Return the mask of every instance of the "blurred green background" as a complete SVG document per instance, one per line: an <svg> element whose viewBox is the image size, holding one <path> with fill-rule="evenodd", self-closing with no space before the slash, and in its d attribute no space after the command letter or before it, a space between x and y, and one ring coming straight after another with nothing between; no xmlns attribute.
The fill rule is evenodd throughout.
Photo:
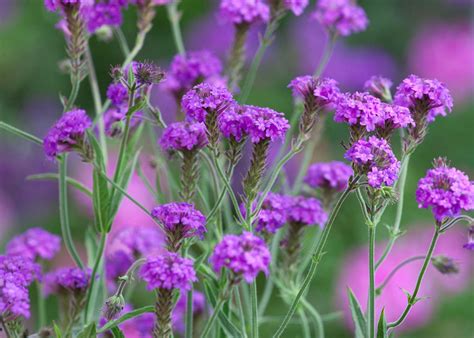
<svg viewBox="0 0 474 338"><path fill-rule="evenodd" d="M474 177L474 140L472 129L474 123L473 80L474 71L472 21L473 8L469 0L366 0L358 2L366 9L371 24L367 31L345 39L339 63L352 59L351 51L373 49L383 53L385 65L378 66L371 53L367 52L367 62L358 64L341 75L342 79L335 76L343 88L350 90L361 89L364 78L352 78L350 72L358 73L360 67L368 74L372 74L372 69L393 78L395 84L418 67L430 70L426 61L413 61L415 50L413 43L421 30L440 25L467 27L467 39L450 46L452 39L449 35L438 44L447 47L432 51L432 58L446 60L448 70L433 67L432 73L420 75L437 77L460 90L454 92L455 106L452 114L433 123L425 142L417 151L410 165L406 195L406 206L401 227L408 230L418 224L430 225L431 217L427 210L418 210L414 196L417 181L429 167L432 159L438 156L447 156L456 167ZM54 28L58 16L46 12L41 0L0 0L0 119L30 131L42 137L61 111L57 93L69 93L69 77L60 72L58 65L65 56L64 39L61 32ZM32 226L42 226L58 233L59 228L54 184L26 182L23 177L52 167L43 157L41 150L0 132L0 197L6 200L0 211L9 215L0 219L2 232L0 239L3 243L16 233ZM321 33L317 22L309 21L307 15L301 18L292 16L286 18L258 76L249 103L269 106L290 115L292 110L292 98L286 86L291 79L309 67L299 64L310 58L317 64L321 49L311 50L302 58L297 46L313 45L306 24L305 33L298 33L298 19L313 23L315 40L321 40ZM336 231L332 233L328 250L308 298L323 314L335 311L334 298L337 277L344 257L350 250L366 243L366 232L357 208L355 201L351 199L338 219ZM446 296L435 294L431 297L440 299L428 326L400 333L399 337L474 337L474 298L472 273L470 287L459 293ZM176 53L165 9L159 9L145 46L138 58L154 60L166 69L172 57ZM183 12L182 26L186 45L207 47L209 41L195 33L199 22L217 20L213 13L217 1L199 0L184 0L180 7ZM121 63L122 57L116 41L104 42L94 37L90 43L103 96L110 80L108 74L110 65ZM345 126L328 121L323 140L313 156L315 160L341 159L343 152L339 142L348 136ZM351 333L338 320L326 322L327 337L350 337ZM122 28L131 45L136 31L134 10L128 10ZM87 81L84 81L77 101L83 107L92 111L93 103ZM271 314L283 314L284 304L275 296L269 307ZM267 337L275 330L277 324L268 323L262 327L261 337ZM301 333L297 326L291 325L284 337L300 337ZM75 234L81 234L80 221L73 221ZM393 207L386 214L385 223L393 219ZM382 227L378 233L381 239L387 237L387 232ZM443 38L438 31L432 29L433 37ZM429 49L434 44L428 41L425 46L417 47ZM76 220L85 217L76 211ZM339 65L333 64L335 74ZM188 35L196 37L191 42ZM307 11L312 11L313 2Z"/></svg>

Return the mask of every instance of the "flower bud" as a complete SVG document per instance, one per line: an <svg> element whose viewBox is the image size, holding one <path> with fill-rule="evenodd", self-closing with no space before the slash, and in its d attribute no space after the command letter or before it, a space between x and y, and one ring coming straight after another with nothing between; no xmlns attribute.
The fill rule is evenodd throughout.
<svg viewBox="0 0 474 338"><path fill-rule="evenodd" d="M433 257L431 261L433 265L440 273L445 274L457 274L459 271L459 267L457 263L452 259L448 257L441 255L439 256Z"/></svg>
<svg viewBox="0 0 474 338"><path fill-rule="evenodd" d="M120 294L119 295L115 295L111 297L106 300L104 309L103 310L103 315L107 320L111 320L115 318L123 309L125 305L125 301L123 296L124 295Z"/></svg>

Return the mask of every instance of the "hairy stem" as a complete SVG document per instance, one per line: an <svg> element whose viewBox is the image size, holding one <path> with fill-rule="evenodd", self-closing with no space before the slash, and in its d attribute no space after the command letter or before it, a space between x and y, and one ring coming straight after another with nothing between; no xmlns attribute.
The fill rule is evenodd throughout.
<svg viewBox="0 0 474 338"><path fill-rule="evenodd" d="M171 316L173 305L173 290L161 288L157 290L157 297L155 307L155 313L156 317L155 326L153 330L153 338L168 338L172 336L171 320Z"/></svg>

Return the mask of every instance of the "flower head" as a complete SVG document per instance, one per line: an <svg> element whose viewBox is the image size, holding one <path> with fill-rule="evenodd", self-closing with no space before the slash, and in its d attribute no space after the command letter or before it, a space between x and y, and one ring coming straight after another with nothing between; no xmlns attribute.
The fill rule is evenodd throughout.
<svg viewBox="0 0 474 338"><path fill-rule="evenodd" d="M420 208L431 208L435 218L438 222L442 222L447 217L453 217L459 215L462 209L468 211L474 209L474 184L469 179L467 175L458 169L449 167L442 159L437 160L433 169L428 170L426 176L420 179L418 183L418 187L416 191L416 198Z"/></svg>
<svg viewBox="0 0 474 338"><path fill-rule="evenodd" d="M372 136L367 139L369 140L362 139L355 142L351 148L346 152L345 157L348 160L352 161L356 172L367 175L369 185L375 188L379 188L383 185L392 186L397 179L400 167L400 163L396 158L391 149L387 141L383 139Z"/></svg>
<svg viewBox="0 0 474 338"><path fill-rule="evenodd" d="M91 269L82 270L82 269L73 267L75 268L60 268L54 271L49 273L44 276L44 291L45 295L54 294L81 294L85 292L89 286L90 281L91 277Z"/></svg>
<svg viewBox="0 0 474 338"><path fill-rule="evenodd" d="M472 225L469 227L468 234L468 241L467 243L463 245L463 248L470 250L474 250L474 225Z"/></svg>
<svg viewBox="0 0 474 338"><path fill-rule="evenodd" d="M310 197L311 198L307 198L303 196L289 196L288 213L288 221L305 225L312 225L317 224L322 227L327 220L328 215L324 210L321 203L318 199Z"/></svg>
<svg viewBox="0 0 474 338"><path fill-rule="evenodd" d="M391 92L392 82L390 79L380 76L373 76L365 82L364 86L364 90L368 92L372 95L384 101L389 102L392 100Z"/></svg>
<svg viewBox="0 0 474 338"><path fill-rule="evenodd" d="M177 151L188 151L200 149L208 144L208 139L206 133L206 126L202 123L178 122L168 125L160 139L160 143L163 149L170 151L176 150Z"/></svg>
<svg viewBox="0 0 474 338"><path fill-rule="evenodd" d="M114 83L110 84L107 90L107 98L111 99L112 104L118 106L122 106L127 103L128 99L128 90L122 83L116 82L118 83Z"/></svg>
<svg viewBox="0 0 474 338"><path fill-rule="evenodd" d="M14 238L7 244L6 251L6 255L18 255L34 260L38 258L50 260L59 252L61 244L61 238L46 231L40 228L31 228L24 233Z"/></svg>
<svg viewBox="0 0 474 338"><path fill-rule="evenodd" d="M233 103L218 116L218 123L219 129L223 135L227 138L234 138L238 143L242 140L248 135L248 131L244 116L246 113L246 105L242 106L237 104L238 103Z"/></svg>
<svg viewBox="0 0 474 338"><path fill-rule="evenodd" d="M368 27L368 20L365 12L362 7L356 5L354 1L350 0L318 0L315 11L313 15L320 23L323 26L328 30L336 33L342 36L346 36L363 31Z"/></svg>
<svg viewBox="0 0 474 338"><path fill-rule="evenodd" d="M207 115L212 112L222 112L227 107L233 103L233 98L231 93L224 87L207 83L202 83L195 86L184 95L182 99L182 106L184 111L188 117L198 122L205 122Z"/></svg>
<svg viewBox="0 0 474 338"><path fill-rule="evenodd" d="M151 62L134 62L133 65L133 72L138 86L149 86L161 82L164 78L165 74L160 67Z"/></svg>
<svg viewBox="0 0 474 338"><path fill-rule="evenodd" d="M121 11L121 7L118 3L114 1L108 2L99 2L87 7L84 14L87 24L87 28L89 32L93 33L103 26L113 26L117 27L121 25L123 20Z"/></svg>
<svg viewBox="0 0 474 338"><path fill-rule="evenodd" d="M43 143L45 154L52 159L62 153L71 151L74 147L78 147L83 143L86 130L92 126L92 122L84 110L78 109L73 110L65 113L53 126L49 131L44 140Z"/></svg>
<svg viewBox="0 0 474 338"><path fill-rule="evenodd" d="M316 189L317 188L328 190L342 191L347 187L348 181L353 173L351 167L344 163L339 161L330 161L332 162L318 163L314 163L309 167L304 181L311 187Z"/></svg>
<svg viewBox="0 0 474 338"><path fill-rule="evenodd" d="M193 262L189 259L181 257L179 254L170 252L165 252L159 255L148 257L139 272L140 277L146 282L149 290L158 289L156 288L172 290L171 289L189 290L193 282L197 280L196 274L193 266Z"/></svg>
<svg viewBox="0 0 474 338"><path fill-rule="evenodd" d="M174 202L172 203L164 204L154 208L150 214L162 224L166 232L177 233L179 234L181 238L197 237L204 240L204 235L207 231L206 226L206 218L199 210L195 209L193 204L181 202Z"/></svg>
<svg viewBox="0 0 474 338"><path fill-rule="evenodd" d="M287 9L292 11L294 15L298 16L302 14L307 6L309 2L309 0L283 0L283 6Z"/></svg>
<svg viewBox="0 0 474 338"><path fill-rule="evenodd" d="M264 1L260 0L221 0L220 7L220 16L226 20L235 24L249 24L260 21L267 22L270 17L270 9L268 5Z"/></svg>
<svg viewBox="0 0 474 338"><path fill-rule="evenodd" d="M249 232L245 232L240 235L225 235L221 241L216 246L210 260L214 270L218 273L224 267L232 271L235 275L243 277L247 283L251 283L257 276L260 271L268 275L271 256L270 251L263 240Z"/></svg>
<svg viewBox="0 0 474 338"><path fill-rule="evenodd" d="M154 227L125 227L115 234L110 243L109 246L113 251L121 250L131 254L135 258L151 253L152 251L162 243L162 236L158 229Z"/></svg>
<svg viewBox="0 0 474 338"><path fill-rule="evenodd" d="M318 107L322 107L329 104L334 103L340 93L335 80L328 78L319 78L307 75L305 76L299 76L292 80L288 86L293 92L293 96L302 98L306 101L313 100Z"/></svg>
<svg viewBox="0 0 474 338"><path fill-rule="evenodd" d="M280 138L283 138L289 127L289 124L283 113L274 111L273 109L247 105L246 108L246 112L242 118L243 123L248 131L252 143L259 143L265 140L271 140L273 141Z"/></svg>
<svg viewBox="0 0 474 338"><path fill-rule="evenodd" d="M258 215L257 220L256 231L264 233L273 234L284 225L287 221L288 215L287 211L289 203L289 197L275 193L268 193L262 205L262 207ZM240 208L245 217L246 209L243 203Z"/></svg>

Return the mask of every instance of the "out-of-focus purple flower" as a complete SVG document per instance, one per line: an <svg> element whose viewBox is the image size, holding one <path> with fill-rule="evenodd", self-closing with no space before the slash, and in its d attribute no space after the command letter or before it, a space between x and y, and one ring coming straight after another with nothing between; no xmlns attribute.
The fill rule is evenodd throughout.
<svg viewBox="0 0 474 338"><path fill-rule="evenodd" d="M474 207L474 184L469 179L467 175L458 169L449 167L443 159L435 160L434 168L427 171L426 176L420 179L418 183L418 187L416 193L416 198L420 208L432 208L433 215L438 222L442 222L447 217L453 217L459 215L462 210L471 211Z"/></svg>
<svg viewBox="0 0 474 338"><path fill-rule="evenodd" d="M6 251L6 255L17 255L29 258L33 260L40 258L46 260L50 260L59 252L61 245L61 238L44 230L41 228L31 228L24 233L14 238L7 244Z"/></svg>
<svg viewBox="0 0 474 338"><path fill-rule="evenodd" d="M319 107L334 103L338 97L340 93L339 89L335 80L328 78L317 78L313 76L308 75L304 76L299 76L292 80L288 86L292 91L294 97L302 98L306 100L311 99L315 100L315 104Z"/></svg>
<svg viewBox="0 0 474 338"><path fill-rule="evenodd" d="M368 19L365 12L362 7L356 5L354 1L350 0L318 0L315 11L313 15L320 23L324 27L331 32L333 32L343 36L347 36L359 32L364 31L368 25Z"/></svg>
<svg viewBox="0 0 474 338"><path fill-rule="evenodd" d="M251 283L261 271L268 275L269 271L269 266L271 259L271 254L263 239L254 235L248 231L240 235L225 235L221 241L216 246L210 260L214 270L219 273L223 267L228 268L238 277L242 276L247 283Z"/></svg>
<svg viewBox="0 0 474 338"><path fill-rule="evenodd" d="M162 224L166 232L170 232L174 234L178 234L182 238L187 238L196 236L202 240L204 239L204 235L207 231L206 226L206 218L199 210L195 209L193 204L182 202L174 202L172 203L164 204L154 208L151 213L152 216L161 224Z"/></svg>
<svg viewBox="0 0 474 338"><path fill-rule="evenodd" d="M231 22L234 24L249 24L261 21L266 22L270 19L270 8L264 1L260 0L221 0L220 7L220 17L227 21Z"/></svg>
<svg viewBox="0 0 474 338"><path fill-rule="evenodd" d="M427 78L436 78L445 83L452 93L457 102L465 102L472 98L474 89L474 67L471 62L474 58L472 27L469 23L460 22L446 23L435 23L424 26L415 36L408 49L409 53L408 58L409 69L420 76Z"/></svg>
<svg viewBox="0 0 474 338"><path fill-rule="evenodd" d="M307 6L308 6L309 0L283 0L283 6L287 9L292 11L294 15L298 16L302 14Z"/></svg>
<svg viewBox="0 0 474 338"><path fill-rule="evenodd" d="M372 136L367 139L369 140L362 139L355 142L351 148L345 153L345 158L353 163L356 169L356 172L367 175L369 185L375 188L379 188L383 185L392 186L395 182L397 180L400 167L400 163L393 153L387 141L383 139Z"/></svg>
<svg viewBox="0 0 474 338"><path fill-rule="evenodd" d="M107 98L109 98L113 104L120 107L127 103L129 95L128 94L128 89L121 83L114 83L110 84L107 90Z"/></svg>
<svg viewBox="0 0 474 338"><path fill-rule="evenodd" d="M347 187L349 179L353 173L352 168L343 162L337 161L314 163L308 169L305 179L306 184L315 189L319 188L321 189L328 190L343 191Z"/></svg>
<svg viewBox="0 0 474 338"><path fill-rule="evenodd" d="M468 241L467 243L463 245L463 248L470 250L474 250L474 225L472 225L469 227L468 234Z"/></svg>
<svg viewBox="0 0 474 338"><path fill-rule="evenodd" d="M427 122L433 122L437 115L446 116L448 112L451 112L453 105L453 101L449 91L444 84L437 80L424 79L414 75L410 75L408 78L404 79L400 85L397 88L394 101L398 105L406 107L418 114L427 114Z"/></svg>
<svg viewBox="0 0 474 338"><path fill-rule="evenodd" d="M109 289L114 289L115 283L119 277L126 275L128 270L134 261L134 257L129 252L122 250L116 250L107 254L105 258L105 268L108 285Z"/></svg>
<svg viewBox="0 0 474 338"><path fill-rule="evenodd" d="M64 6L72 5L81 4L81 0L44 0L44 4L47 10L52 12L56 11Z"/></svg>
<svg viewBox="0 0 474 338"><path fill-rule="evenodd" d="M289 127L289 124L283 113L277 112L273 109L254 106L246 105L246 112L242 118L243 123L248 131L252 143L259 143L264 140L274 140L283 138Z"/></svg>
<svg viewBox="0 0 474 338"><path fill-rule="evenodd" d="M266 197L262 205L262 207L258 215L257 220L256 231L264 233L273 234L279 229L287 222L288 214L288 208L290 204L290 198L287 196L275 193L270 192ZM245 208L245 204L241 204L240 209L244 217L246 212Z"/></svg>
<svg viewBox="0 0 474 338"><path fill-rule="evenodd" d="M116 137L122 134L125 124L126 117L127 107L123 107L124 109L117 107L110 107L104 114L104 126L107 136L112 137ZM133 131L140 123L142 121L143 115L141 111L137 111L139 112L134 113L130 121L130 131Z"/></svg>
<svg viewBox="0 0 474 338"><path fill-rule="evenodd" d="M68 152L72 150L76 146L83 142L86 130L92 126L92 122L84 110L79 109L75 109L65 113L56 123L55 123L46 136L43 142L45 154L52 159L61 153Z"/></svg>
<svg viewBox="0 0 474 338"><path fill-rule="evenodd" d="M368 92L372 95L384 101L388 102L392 101L391 88L393 84L391 80L382 76L374 75L367 80L364 84L364 90Z"/></svg>
<svg viewBox="0 0 474 338"><path fill-rule="evenodd" d="M196 273L193 267L193 261L189 259L181 257L179 254L170 252L165 252L159 255L147 257L146 261L142 266L139 272L140 277L147 283L148 290L159 289L172 289L189 290L191 287L193 282L197 281Z"/></svg>
<svg viewBox="0 0 474 338"><path fill-rule="evenodd" d="M87 28L89 32L93 33L103 26L112 26L119 27L122 23L122 17L121 6L117 4L113 2L100 2L96 3L85 10L85 17L87 24Z"/></svg>
<svg viewBox="0 0 474 338"><path fill-rule="evenodd" d="M54 271L49 273L44 276L44 292L45 296L52 294L73 294L84 293L87 289L89 285L92 273L91 269L82 270L79 268L73 267L75 268L60 268Z"/></svg>
<svg viewBox="0 0 474 338"><path fill-rule="evenodd" d="M288 221L300 224L309 226L317 224L321 227L323 227L328 217L327 213L325 212L321 203L318 199L311 197L308 198L303 196L290 196L288 199L289 204L287 209L288 215Z"/></svg>
<svg viewBox="0 0 474 338"><path fill-rule="evenodd" d="M178 300L172 314L172 328L182 335L185 331L185 319L187 304L187 294L182 294ZM197 316L204 312L206 303L204 295L200 292L195 290L193 293L193 317Z"/></svg>
<svg viewBox="0 0 474 338"><path fill-rule="evenodd" d="M246 105L242 106L236 103L232 104L226 109L218 116L218 125L221 132L226 138L234 138L238 142L242 141L242 139L246 137L248 133L248 130L246 126L244 116L246 112Z"/></svg>
<svg viewBox="0 0 474 338"><path fill-rule="evenodd" d="M182 108L188 117L198 122L205 122L208 114L212 112L220 112L234 102L232 94L224 87L207 83L202 83L195 86L184 95L182 99Z"/></svg>
<svg viewBox="0 0 474 338"><path fill-rule="evenodd" d="M206 128L203 123L181 122L177 122L169 125L167 127L164 131L160 139L160 144L164 150L173 151L188 151L200 149L208 144L208 139L206 133Z"/></svg>

